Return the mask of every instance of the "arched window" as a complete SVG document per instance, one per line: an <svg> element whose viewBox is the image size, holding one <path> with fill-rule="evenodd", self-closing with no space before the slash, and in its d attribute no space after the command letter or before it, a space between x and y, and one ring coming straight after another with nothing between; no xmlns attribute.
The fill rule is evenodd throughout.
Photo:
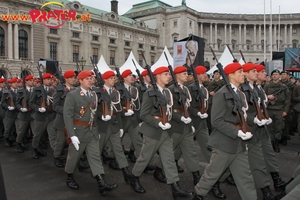
<svg viewBox="0 0 300 200"><path fill-rule="evenodd" d="M22 29L23 30L19 30L19 58L28 58L28 35L26 31Z"/></svg>
<svg viewBox="0 0 300 200"><path fill-rule="evenodd" d="M3 56L5 56L5 35L4 30L1 26L0 28L0 54L1 58Z"/></svg>

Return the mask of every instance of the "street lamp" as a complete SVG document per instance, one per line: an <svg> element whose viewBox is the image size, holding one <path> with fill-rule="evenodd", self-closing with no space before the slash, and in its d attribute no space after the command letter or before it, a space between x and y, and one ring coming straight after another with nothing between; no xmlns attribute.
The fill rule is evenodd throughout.
<svg viewBox="0 0 300 200"><path fill-rule="evenodd" d="M85 61L83 57L78 61L82 69L82 72L86 63L86 59Z"/></svg>

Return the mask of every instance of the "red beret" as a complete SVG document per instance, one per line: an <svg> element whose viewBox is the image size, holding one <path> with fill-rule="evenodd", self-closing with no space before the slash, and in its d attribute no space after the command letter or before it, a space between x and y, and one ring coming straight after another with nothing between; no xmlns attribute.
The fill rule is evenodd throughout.
<svg viewBox="0 0 300 200"><path fill-rule="evenodd" d="M253 63L246 63L242 65L243 71L244 72L245 72L252 71L250 70L256 69L256 65Z"/></svg>
<svg viewBox="0 0 300 200"><path fill-rule="evenodd" d="M265 67L263 65L259 64L257 65L256 66L257 72L259 72L265 69Z"/></svg>
<svg viewBox="0 0 300 200"><path fill-rule="evenodd" d="M179 66L174 69L174 74L182 73L183 72L187 72L187 68L183 66Z"/></svg>
<svg viewBox="0 0 300 200"><path fill-rule="evenodd" d="M11 78L13 79L9 79L8 82L9 83L16 83L17 82L17 78Z"/></svg>
<svg viewBox="0 0 300 200"><path fill-rule="evenodd" d="M78 75L78 79L84 79L90 76L92 76L91 71L87 70L85 70L81 71Z"/></svg>
<svg viewBox="0 0 300 200"><path fill-rule="evenodd" d="M148 75L148 70L146 68L141 74L141 76L145 76Z"/></svg>
<svg viewBox="0 0 300 200"><path fill-rule="evenodd" d="M22 81L22 79L18 78L17 79L17 83L21 83Z"/></svg>
<svg viewBox="0 0 300 200"><path fill-rule="evenodd" d="M206 72L206 68L203 66L196 66L198 67L194 67L196 68L194 69L196 74L202 74Z"/></svg>
<svg viewBox="0 0 300 200"><path fill-rule="evenodd" d="M44 79L53 78L53 75L50 73L46 73L41 77Z"/></svg>
<svg viewBox="0 0 300 200"><path fill-rule="evenodd" d="M27 77L26 75L25 81L31 80L35 78L34 77L33 75L28 75Z"/></svg>
<svg viewBox="0 0 300 200"><path fill-rule="evenodd" d="M92 76L95 76L95 74L93 70L90 71Z"/></svg>
<svg viewBox="0 0 300 200"><path fill-rule="evenodd" d="M0 78L0 83L4 83L5 81L5 79L4 78Z"/></svg>
<svg viewBox="0 0 300 200"><path fill-rule="evenodd" d="M41 82L39 78L35 79L36 83L40 83Z"/></svg>
<svg viewBox="0 0 300 200"><path fill-rule="evenodd" d="M72 70L67 70L66 72L65 70L64 77L65 78L70 78L75 76L76 75L74 71Z"/></svg>
<svg viewBox="0 0 300 200"><path fill-rule="evenodd" d="M158 67L158 68L154 70L153 75L155 75L165 72L169 72L169 68L165 66L160 66L162 67Z"/></svg>
<svg viewBox="0 0 300 200"><path fill-rule="evenodd" d="M105 79L107 79L113 76L115 76L115 73L113 71L109 70L110 71L107 71L102 74L102 78Z"/></svg>
<svg viewBox="0 0 300 200"><path fill-rule="evenodd" d="M242 67L240 64L241 63L235 62L233 63L231 63L227 65L224 69L225 74L227 75L233 73L238 70L243 68Z"/></svg>
<svg viewBox="0 0 300 200"><path fill-rule="evenodd" d="M124 78L133 73L132 72L130 69L126 69L126 70L122 72L121 76L123 77L121 78Z"/></svg>

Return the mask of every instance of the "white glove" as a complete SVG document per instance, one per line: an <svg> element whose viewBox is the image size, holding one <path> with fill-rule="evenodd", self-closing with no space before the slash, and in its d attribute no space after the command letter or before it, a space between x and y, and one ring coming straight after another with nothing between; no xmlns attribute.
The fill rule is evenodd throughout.
<svg viewBox="0 0 300 200"><path fill-rule="evenodd" d="M163 122L159 122L158 126L159 124L159 128L160 126L162 130L167 130L169 128L165 127L167 126L161 123Z"/></svg>
<svg viewBox="0 0 300 200"><path fill-rule="evenodd" d="M130 116L134 114L134 111L130 109L129 110L128 109L126 113L125 111L125 116Z"/></svg>
<svg viewBox="0 0 300 200"><path fill-rule="evenodd" d="M169 123L167 123L164 125L168 128L166 129L170 129L171 128L171 124Z"/></svg>
<svg viewBox="0 0 300 200"><path fill-rule="evenodd" d="M185 118L183 115L181 118L181 121L185 123L185 124L189 124L191 122L191 118L189 117Z"/></svg>
<svg viewBox="0 0 300 200"><path fill-rule="evenodd" d="M195 132L195 130L194 126L191 126L192 130L192 134L196 133Z"/></svg>
<svg viewBox="0 0 300 200"><path fill-rule="evenodd" d="M267 121L265 120L260 120L256 117L255 117L253 122L259 126L261 126L265 125Z"/></svg>
<svg viewBox="0 0 300 200"><path fill-rule="evenodd" d="M38 111L42 113L46 112L46 109L43 107L39 108Z"/></svg>
<svg viewBox="0 0 300 200"><path fill-rule="evenodd" d="M106 115L105 118L102 114L102 120L104 121L108 121L112 118L111 117L110 115Z"/></svg>
<svg viewBox="0 0 300 200"><path fill-rule="evenodd" d="M79 144L80 144L79 140L77 136L74 136L70 137L70 138L72 142L72 143L77 151L79 150Z"/></svg>
<svg viewBox="0 0 300 200"><path fill-rule="evenodd" d="M124 134L124 130L122 129L120 129L120 139Z"/></svg>
<svg viewBox="0 0 300 200"><path fill-rule="evenodd" d="M8 106L8 110L13 111L15 108L11 106Z"/></svg>
<svg viewBox="0 0 300 200"><path fill-rule="evenodd" d="M272 123L272 119L270 118L268 119L267 120L266 125L268 125Z"/></svg>
<svg viewBox="0 0 300 200"><path fill-rule="evenodd" d="M252 134L249 132L244 133L243 131L239 130L238 133L238 137L239 137L243 140L247 140L251 138L252 138Z"/></svg>
<svg viewBox="0 0 300 200"><path fill-rule="evenodd" d="M140 122L139 125L139 127L141 127L143 122Z"/></svg>
<svg viewBox="0 0 300 200"><path fill-rule="evenodd" d="M28 111L27 108L20 108L21 112L27 112Z"/></svg>
<svg viewBox="0 0 300 200"><path fill-rule="evenodd" d="M208 114L207 113L201 114L201 112L198 112L197 115L202 119L204 119L208 117Z"/></svg>

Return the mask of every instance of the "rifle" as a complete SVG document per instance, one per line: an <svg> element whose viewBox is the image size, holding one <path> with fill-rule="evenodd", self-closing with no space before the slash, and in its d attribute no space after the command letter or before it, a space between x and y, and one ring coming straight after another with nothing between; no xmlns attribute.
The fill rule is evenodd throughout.
<svg viewBox="0 0 300 200"><path fill-rule="evenodd" d="M119 85L116 86L116 89L119 91L123 91L121 92L122 94L121 99L124 99L125 103L125 107L126 111L131 110L132 110L130 102L131 98L130 94L127 90L124 84L124 80L121 75L118 67L116 67L115 63L113 63L115 66L116 73L119 80Z"/></svg>
<svg viewBox="0 0 300 200"><path fill-rule="evenodd" d="M21 105L22 103L22 108L27 108L27 102L26 104L27 98L27 94L26 81L25 80L26 76L24 74L22 78L23 88L23 94L22 101ZM23 69L20 70L23 71Z"/></svg>
<svg viewBox="0 0 300 200"><path fill-rule="evenodd" d="M65 88L65 85L63 85L64 81L63 76L62 78L62 73L61 69L59 70L57 65L55 60L54 64L57 72L57 77L59 81L59 83L56 87L56 91L63 91L63 93L61 97L62 100L65 99L65 98L67 94L67 92Z"/></svg>
<svg viewBox="0 0 300 200"><path fill-rule="evenodd" d="M243 61L246 63L246 61L243 54L241 50L239 50L240 53Z"/></svg>
<svg viewBox="0 0 300 200"><path fill-rule="evenodd" d="M41 91L39 95L38 94L38 98L40 98L40 108L46 108L46 103L45 105L47 97L46 92L44 87L42 75L43 75L41 70L40 69L41 66L40 66L38 62L37 68L39 75L41 83L40 81L40 83Z"/></svg>
<svg viewBox="0 0 300 200"><path fill-rule="evenodd" d="M98 94L100 94L100 97L98 99L98 103L101 103L102 109L103 114L104 118L108 115L111 116L112 114L109 108L107 101L104 97L105 97L105 94L103 89L104 83L101 73L99 71L97 66L93 61L92 57L90 57L93 67L93 71L94 71L99 88L99 90L97 89L95 89L95 92Z"/></svg>
<svg viewBox="0 0 300 200"><path fill-rule="evenodd" d="M11 88L8 82L7 78L6 73L3 74L5 81L5 83L7 88L8 98L9 96L8 102L9 106L14 107L15 107L15 105L13 101L13 96L11 90Z"/></svg>
<svg viewBox="0 0 300 200"><path fill-rule="evenodd" d="M231 85L227 76L224 71L222 64L218 62L218 60L212 48L210 47L212 53L217 63L217 67L219 70L222 76L226 86L230 93L228 93L224 94L226 100L232 99L233 101L234 106L232 112L234 114L236 114L240 122L241 126L241 130L245 133L250 131L249 127L245 120L244 116L244 112L242 109L242 108L238 102L239 100L239 98L236 93L231 86Z"/></svg>
<svg viewBox="0 0 300 200"><path fill-rule="evenodd" d="M238 62L238 61L233 54L231 49L230 49L229 45L226 45L233 58L233 62Z"/></svg>
<svg viewBox="0 0 300 200"><path fill-rule="evenodd" d="M163 125L164 124L168 123L168 118L166 114L166 109L162 104L161 100L159 98L159 94L160 92L155 80L155 79L151 70L151 67L147 64L146 60L142 51L140 52L146 64L145 68L147 69L148 73L149 76L151 81L151 85L153 86L153 90L151 90L149 91L149 95L150 97L155 96L156 100L154 107L155 109L159 109L161 115L162 121Z"/></svg>
<svg viewBox="0 0 300 200"><path fill-rule="evenodd" d="M198 78L194 68L193 63L190 67L191 71L193 75L195 85L192 86L192 91L197 91L196 101L199 102L200 110L199 110L201 114L202 114L206 113L205 100L204 96L200 87ZM188 56L191 62L190 54L188 51Z"/></svg>
<svg viewBox="0 0 300 200"><path fill-rule="evenodd" d="M175 75L172 67L169 62L169 61L165 52L164 53L165 57L168 63L168 67L173 80L175 86L174 91L175 92L179 94L179 104L181 104L183 109L183 115L186 119L187 118L189 117L188 108L186 106L184 101L182 97L182 92L180 92L184 90L181 90Z"/></svg>
<svg viewBox="0 0 300 200"><path fill-rule="evenodd" d="M262 109L262 113L265 119L269 119L269 117L265 102L266 101L262 101L260 105L261 109ZM264 97L265 95L264 91L261 91L262 92L264 93ZM255 87L258 87L257 86L255 83ZM257 91L258 89L260 92L260 89L257 88ZM266 96L265 98L267 98Z"/></svg>
<svg viewBox="0 0 300 200"><path fill-rule="evenodd" d="M139 77L141 84L141 91L143 92L147 90L147 88L143 78L140 73L139 69L137 68L135 63L133 59L132 60L132 61L136 69L136 72Z"/></svg>

